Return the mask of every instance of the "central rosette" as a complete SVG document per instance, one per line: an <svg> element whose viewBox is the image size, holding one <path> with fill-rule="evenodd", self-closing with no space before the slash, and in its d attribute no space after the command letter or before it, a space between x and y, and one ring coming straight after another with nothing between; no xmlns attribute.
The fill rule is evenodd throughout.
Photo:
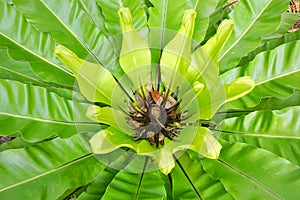
<svg viewBox="0 0 300 200"><path fill-rule="evenodd" d="M141 95L138 91L134 93L134 97L135 101L131 102L127 101L125 103L128 109L128 115L126 118L127 123L132 127L135 132L133 136L135 138L138 140L147 140L153 145L159 146L159 144L164 145L164 140L166 137L171 140L179 134L181 129L180 125L186 112L180 112L180 100L178 100L177 94L173 92L169 95L169 91L164 91L160 92L153 89L152 83L149 83L145 91L142 87L141 91Z"/></svg>
<svg viewBox="0 0 300 200"><path fill-rule="evenodd" d="M215 137L214 133L210 130L209 121L221 121L221 115L214 115L223 104L241 97L249 93L256 86L248 75L225 83L219 76L218 62L221 50L233 30L233 22L225 19L219 26L215 36L211 38L201 47L198 42L192 43L196 13L195 9L189 9L185 11L179 30L173 34L168 34L166 30L149 27L144 30L136 30L134 26L129 8L121 7L118 13L123 34L107 41L109 44L99 44L97 48L91 51L92 58L84 60L65 47L60 45L56 47L55 54L63 63L71 69L78 83L80 91L87 101L95 104L88 106L86 116L99 124L98 131L90 140L91 147L94 154L108 154L109 159L105 156L100 156L104 163L113 163L117 159L123 159L125 155L132 153L131 148L138 156L150 156L156 160L159 168L164 174L168 174L175 166L174 158L183 151L189 149L200 156L217 160L222 147ZM110 59L115 58L112 62L102 62L101 56L104 55ZM118 44L118 40L123 42L119 45L115 45L116 49L110 49L112 44ZM164 36L161 40L158 36Z"/></svg>

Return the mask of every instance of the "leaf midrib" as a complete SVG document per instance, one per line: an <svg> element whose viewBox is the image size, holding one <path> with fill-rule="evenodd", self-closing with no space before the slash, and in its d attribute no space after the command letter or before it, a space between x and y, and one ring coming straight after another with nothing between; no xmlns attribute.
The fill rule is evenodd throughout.
<svg viewBox="0 0 300 200"><path fill-rule="evenodd" d="M253 25L263 13L269 6L273 0L270 0L266 5L261 11L254 19L245 30L235 41L219 58L219 62L225 57L227 53L233 49L235 45L239 43L239 42L247 33Z"/></svg>
<svg viewBox="0 0 300 200"><path fill-rule="evenodd" d="M54 173L60 170L83 160L89 158L94 155L92 153L88 153L90 154L85 155L70 162L66 164L60 166L53 169L37 175L30 178L16 183L0 189L0 192L3 192L7 190L11 189L15 187L17 187L23 184L25 184L31 181L33 181L44 176L48 175L52 173Z"/></svg>
<svg viewBox="0 0 300 200"><path fill-rule="evenodd" d="M247 179L248 180L252 182L259 187L263 189L278 199L283 200L285 200L282 197L263 184L256 180L252 178L243 172L234 167L222 160L223 159L218 158L217 161L231 170Z"/></svg>
<svg viewBox="0 0 300 200"><path fill-rule="evenodd" d="M291 139L300 140L300 136L289 136L279 135L275 135L271 133L261 133L263 132L258 133L242 132L234 131L220 130L216 129L212 129L212 131L215 131L223 133L221 134L234 135L241 136L258 137L280 139Z"/></svg>
<svg viewBox="0 0 300 200"><path fill-rule="evenodd" d="M145 164L144 162L143 170L141 174L138 186L137 191L135 195L135 200L138 200L139 198L141 187L145 172L148 162L149 158L148 155L145 159Z"/></svg>
<svg viewBox="0 0 300 200"><path fill-rule="evenodd" d="M179 161L178 158L174 157L175 160L176 158L176 162L183 173L185 177L190 184L197 196L200 200L202 200L202 198L199 191L197 189L193 182L190 178L186 171L185 172L184 168Z"/></svg>
<svg viewBox="0 0 300 200"><path fill-rule="evenodd" d="M164 46L165 34L165 28L166 24L167 14L168 8L167 10L168 4L168 0L164 0L163 16L162 25L162 29L161 38L162 36L161 41L161 48L162 50Z"/></svg>
<svg viewBox="0 0 300 200"><path fill-rule="evenodd" d="M43 61L60 70L63 71L68 74L72 76L75 76L71 72L58 65L55 65L57 64L51 62L43 57L37 54L26 47L17 42L10 38L5 35L4 33L0 32L0 36L1 35L8 40L25 51L28 52L39 59Z"/></svg>
<svg viewBox="0 0 300 200"><path fill-rule="evenodd" d="M85 125L93 124L98 125L98 123L94 122L76 122L74 121L70 122L66 121L52 120L48 119L44 119L33 117L26 116L22 115L14 114L6 112L0 112L0 116L3 115L17 118L33 120L34 121L44 122L48 123L59 124L67 125L80 124L87 124Z"/></svg>
<svg viewBox="0 0 300 200"><path fill-rule="evenodd" d="M267 82L282 78L286 76L292 75L296 73L299 73L300 71L300 69L295 69L295 70L287 72L286 72L282 74L274 75L276 76L267 79L256 82L256 86L261 85Z"/></svg>
<svg viewBox="0 0 300 200"><path fill-rule="evenodd" d="M44 1L45 0L40 0L41 2L46 8L58 21L63 27L65 27L66 30L80 43L95 60L96 61L101 65L103 65L103 64L91 50L85 45L83 41L81 41L65 23L56 15ZM97 27L94 28L97 29Z"/></svg>
<svg viewBox="0 0 300 200"><path fill-rule="evenodd" d="M4 67L0 65L0 69L2 69L15 74L31 80L36 82L43 83L45 83L41 81L30 76L28 76L19 72L12 70L8 68Z"/></svg>

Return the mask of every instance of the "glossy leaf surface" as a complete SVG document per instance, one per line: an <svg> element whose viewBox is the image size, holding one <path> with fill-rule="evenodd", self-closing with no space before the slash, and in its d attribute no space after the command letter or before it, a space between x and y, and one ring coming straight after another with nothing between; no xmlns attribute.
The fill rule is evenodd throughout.
<svg viewBox="0 0 300 200"><path fill-rule="evenodd" d="M258 104L261 98L271 96L281 98L285 98L289 96L293 93L293 89L299 88L298 82L300 73L299 68L300 62L299 64L298 54L300 46L300 42L298 41L285 44L278 47L273 50L265 52L260 54L251 62L247 65L233 70L223 75L226 82L234 77L238 77L244 75L251 75L252 79L255 81L256 85L255 89L248 95L240 99L235 101L228 105L228 109L234 107L232 108L244 109L248 107L252 107Z"/></svg>
<svg viewBox="0 0 300 200"><path fill-rule="evenodd" d="M220 64L220 70L223 72L230 69L234 68L238 64L240 57L247 55L247 53L256 48L259 44L261 40L261 37L268 34L276 31L279 27L281 19L281 14L287 10L288 6L288 2L280 0L263 0L258 2L251 0L238 2L233 12L229 15L231 19L235 22L235 28L231 37L230 37L228 42L225 46L219 58ZM256 35L259 30L260 35L258 36Z"/></svg>
<svg viewBox="0 0 300 200"><path fill-rule="evenodd" d="M49 92L45 89L41 87L22 84L18 82L0 79L1 102L0 107L1 107L0 116L2 126L1 130L1 134L10 135L17 133L21 134L25 140L33 142L38 141L55 136L68 137L75 134L79 131L88 131L97 130L98 125L88 123L92 122L84 116L78 115L86 110L88 104L73 103L72 101L59 97L57 94Z"/></svg>
<svg viewBox="0 0 300 200"><path fill-rule="evenodd" d="M65 140L57 139L34 146L26 147L24 149L8 150L0 154L1 161L0 170L1 181L0 186L0 195L1 199L8 199L10 198L17 199L23 198L28 199L33 199L37 198L42 199L55 199L64 193L67 188L75 188L90 182L94 177L103 167L89 152L89 146L86 140L79 135ZM5 174L10 174L9 179ZM56 192L44 192L53 190ZM53 181L53 177L55 177L55 181Z"/></svg>
<svg viewBox="0 0 300 200"><path fill-rule="evenodd" d="M224 185L229 193L236 199L275 199L296 198L299 194L296 188L297 188L299 184L300 168L284 159L264 150L253 147L249 145L238 143L231 144L227 143L222 143L224 148L218 160L203 160L202 163L206 172L213 178L221 181Z"/></svg>
<svg viewBox="0 0 300 200"><path fill-rule="evenodd" d="M218 129L225 133L222 134L222 138L225 138L231 142L241 142L249 144L265 149L278 155L279 156L284 158L295 164L300 165L299 159L300 151L299 144L300 140L300 121L298 115L300 107L298 106L275 111L265 111L253 112L245 116L234 118L227 119L218 125Z"/></svg>
<svg viewBox="0 0 300 200"><path fill-rule="evenodd" d="M69 86L73 86L74 78L70 71L66 70L53 56L53 52L55 44L52 37L49 33L41 33L35 30L35 29L31 24L27 22L21 13L17 11L11 6L6 3L1 1L0 4L1 8L0 17L0 46L8 49L9 54L13 59L22 61L26 60L30 65L33 71L39 76L46 81L64 85ZM34 41L41 41L38 43ZM17 26L18 30L15 30ZM30 40L27 38L31 38Z"/></svg>

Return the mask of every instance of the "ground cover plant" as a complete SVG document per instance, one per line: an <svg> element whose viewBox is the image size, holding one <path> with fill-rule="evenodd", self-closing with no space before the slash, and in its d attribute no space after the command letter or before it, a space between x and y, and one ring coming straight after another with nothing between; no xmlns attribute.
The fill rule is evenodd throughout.
<svg viewBox="0 0 300 200"><path fill-rule="evenodd" d="M0 159L0 199L295 199L299 198L300 172L300 117L300 62L299 2L283 0L242 0L238 1L216 0L122 0L118 1L96 0L12 0L0 0Z"/></svg>

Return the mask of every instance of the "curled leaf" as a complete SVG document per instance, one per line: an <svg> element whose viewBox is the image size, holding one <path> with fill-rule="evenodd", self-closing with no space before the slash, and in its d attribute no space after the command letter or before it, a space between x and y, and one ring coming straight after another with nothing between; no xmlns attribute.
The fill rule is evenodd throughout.
<svg viewBox="0 0 300 200"><path fill-rule="evenodd" d="M196 17L196 12L192 9L190 9L185 11L183 18L181 27L175 36L165 47L162 54L160 62L161 65L169 67L175 71L177 71L184 75L186 72L191 62L191 41L194 28L195 19ZM162 73L164 73L163 70Z"/></svg>
<svg viewBox="0 0 300 200"><path fill-rule="evenodd" d="M105 154L115 150L118 148L123 147L127 147L132 149L136 151L138 142L137 144L130 136L123 133L111 127L108 128L97 133L91 138L89 142L90 142L92 148L92 152L96 154Z"/></svg>
<svg viewBox="0 0 300 200"><path fill-rule="evenodd" d="M234 24L232 20L223 20L221 24L219 26L215 35L206 42L206 44L201 47L204 50L209 54L217 66L218 64L218 58L222 49L229 38L233 30L234 26Z"/></svg>
<svg viewBox="0 0 300 200"><path fill-rule="evenodd" d="M227 102L231 101L246 95L247 94L253 90L255 86L255 82L251 80L251 78L247 76L243 77L241 77L228 84L223 85L221 81L216 85L212 88L210 90L206 89L203 90L198 96L198 101L200 109L200 114L199 118L207 120L211 119L216 112L220 107L222 105Z"/></svg>
<svg viewBox="0 0 300 200"><path fill-rule="evenodd" d="M93 63L88 62L77 57L78 56L62 45L58 45L55 49L54 53L56 57L60 59L68 68L70 68L75 75L77 81L81 92L89 101L96 102L101 102L109 105L111 102L113 90L117 85L117 84L114 78L108 70L99 64Z"/></svg>
<svg viewBox="0 0 300 200"><path fill-rule="evenodd" d="M226 102L228 102L239 98L244 96L254 89L255 85L255 82L248 76L243 76L245 77L240 77L236 79L228 85L225 85L226 91Z"/></svg>
<svg viewBox="0 0 300 200"><path fill-rule="evenodd" d="M145 66L149 68L149 72L150 74L151 62L151 53L146 40L142 38L133 26L132 21L132 17L129 9L127 8L121 8L118 12L123 35L122 45L121 50L119 62L123 70L127 73L133 69L138 67Z"/></svg>
<svg viewBox="0 0 300 200"><path fill-rule="evenodd" d="M118 126L115 120L113 115L113 111L111 107L101 107L94 105L90 106L89 105L87 112L86 111L86 116L90 118L91 120L104 124L109 125L117 129L118 129Z"/></svg>

